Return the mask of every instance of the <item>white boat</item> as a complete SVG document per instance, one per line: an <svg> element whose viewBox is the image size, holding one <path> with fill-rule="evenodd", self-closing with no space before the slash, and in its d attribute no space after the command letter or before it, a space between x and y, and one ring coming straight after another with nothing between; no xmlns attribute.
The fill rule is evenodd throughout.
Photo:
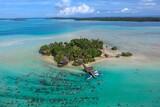
<svg viewBox="0 0 160 107"><path fill-rule="evenodd" d="M99 76L99 72L96 70L97 71L93 71L93 72L95 76ZM88 75L90 76L86 79L88 80L94 77L92 75Z"/></svg>
<svg viewBox="0 0 160 107"><path fill-rule="evenodd" d="M95 76L99 76L99 72L97 70L95 71L94 72Z"/></svg>

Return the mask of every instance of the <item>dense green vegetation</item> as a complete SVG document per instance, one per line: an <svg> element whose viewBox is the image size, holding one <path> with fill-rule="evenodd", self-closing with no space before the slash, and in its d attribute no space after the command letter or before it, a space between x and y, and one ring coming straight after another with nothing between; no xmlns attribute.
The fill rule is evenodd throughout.
<svg viewBox="0 0 160 107"><path fill-rule="evenodd" d="M132 56L133 54L129 52L123 52L122 51L121 56L128 57Z"/></svg>
<svg viewBox="0 0 160 107"><path fill-rule="evenodd" d="M112 50L117 50L119 49L115 46L110 49Z"/></svg>
<svg viewBox="0 0 160 107"><path fill-rule="evenodd" d="M47 18L0 18L0 20L10 20L19 21L23 21L29 19L60 19L65 20L63 19L69 20L67 19L82 21L128 21L143 22L149 22L147 21L154 22L160 22L160 17L91 17L83 18L79 17L81 18L73 17L49 17Z"/></svg>
<svg viewBox="0 0 160 107"><path fill-rule="evenodd" d="M74 18L74 20L87 21L128 21L143 22L149 21L152 22L159 22L160 21L160 17L94 17L92 18Z"/></svg>
<svg viewBox="0 0 160 107"><path fill-rule="evenodd" d="M101 56L103 47L103 42L97 39L98 40L91 39L93 40L85 39L87 38L82 38L80 39L74 39L69 42L58 42L50 43L49 45L45 45L41 46L40 50L38 51L43 55L50 55L54 56L54 60L58 63L56 64L62 64L64 61L67 65L66 60L71 61L73 61L73 65L77 66L80 65L80 62L87 63L95 61L95 57L97 57Z"/></svg>

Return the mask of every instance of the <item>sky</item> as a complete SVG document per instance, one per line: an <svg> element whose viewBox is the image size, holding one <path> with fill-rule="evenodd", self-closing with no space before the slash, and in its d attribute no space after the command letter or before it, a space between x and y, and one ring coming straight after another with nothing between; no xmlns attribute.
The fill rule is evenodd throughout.
<svg viewBox="0 0 160 107"><path fill-rule="evenodd" d="M118 17L145 16L160 16L160 0L0 0L0 18L14 18L25 17L23 18L34 17Z"/></svg>

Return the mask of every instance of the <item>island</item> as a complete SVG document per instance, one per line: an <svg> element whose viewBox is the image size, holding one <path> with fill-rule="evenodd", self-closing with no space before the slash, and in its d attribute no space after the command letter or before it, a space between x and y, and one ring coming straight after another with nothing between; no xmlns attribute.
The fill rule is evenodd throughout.
<svg viewBox="0 0 160 107"><path fill-rule="evenodd" d="M98 39L90 39L84 38L81 38L77 39L73 39L69 42L56 42L41 46L39 50L39 53L44 56L52 56L54 61L57 63L58 67L62 67L68 64L68 63L72 63L73 66L79 66L83 64L87 64L92 62L96 62L98 58L101 59L107 58L110 57L115 57L117 58L121 56L126 57L132 56L132 53L128 52L124 52L118 53L115 55L108 53L109 51L109 49L107 45L102 41ZM115 46L110 48L110 51L116 51L119 49Z"/></svg>
<svg viewBox="0 0 160 107"><path fill-rule="evenodd" d="M79 21L122 21L137 22L160 22L160 17L84 17L86 18L82 17L53 17L49 18L45 18L48 19L55 19L62 20L60 19L65 20L69 20L67 19L71 20L70 19L72 20Z"/></svg>
<svg viewBox="0 0 160 107"><path fill-rule="evenodd" d="M160 17L94 17L90 18L74 18L74 20L81 21L124 21L139 22L160 22Z"/></svg>
<svg viewBox="0 0 160 107"><path fill-rule="evenodd" d="M30 19L45 19L49 20L47 19L51 20L49 19L53 20L51 19L60 20L68 20L83 21L122 21L137 22L160 22L160 17L156 16L158 17L51 17L41 18L43 17L39 18L41 17L29 18L0 18L0 20L9 20L20 21L24 21Z"/></svg>

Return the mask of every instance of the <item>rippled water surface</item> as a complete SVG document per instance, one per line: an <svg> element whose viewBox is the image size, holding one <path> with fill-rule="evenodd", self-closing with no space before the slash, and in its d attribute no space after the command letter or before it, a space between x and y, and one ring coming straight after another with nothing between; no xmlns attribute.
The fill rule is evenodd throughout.
<svg viewBox="0 0 160 107"><path fill-rule="evenodd" d="M0 23L0 107L159 107L160 105L160 39L160 23L148 22L141 23L135 22L82 22L70 20L29 19L29 20L18 21L10 20L1 20ZM123 58L111 60L107 60L94 65L94 68L98 70L101 74L98 78L87 80L86 74L82 72L82 68L58 68L51 64L44 61L38 53L39 47L43 44L58 41L67 41L73 38L80 38L78 37L98 38L111 45L116 45L121 50L126 51L130 51L134 53L134 58Z"/></svg>

